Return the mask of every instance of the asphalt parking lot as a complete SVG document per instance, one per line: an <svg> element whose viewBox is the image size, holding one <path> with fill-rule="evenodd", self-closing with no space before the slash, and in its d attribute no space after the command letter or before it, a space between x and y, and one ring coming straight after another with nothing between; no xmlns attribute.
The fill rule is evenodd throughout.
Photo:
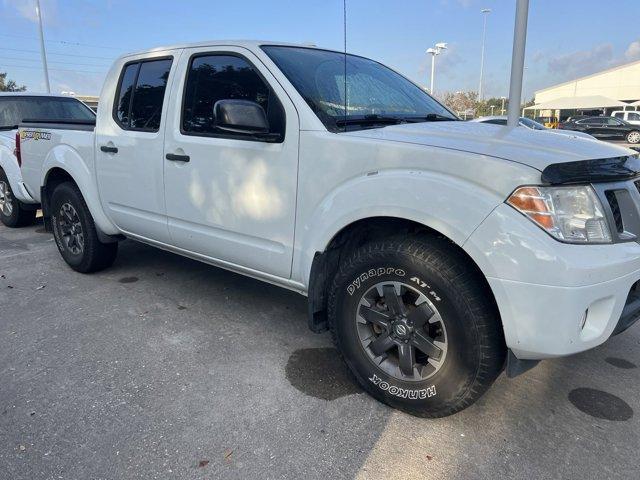
<svg viewBox="0 0 640 480"><path fill-rule="evenodd" d="M61 260L50 235L39 225L16 231L0 226L0 479L145 479L298 478L557 479L637 479L640 475L636 450L640 442L640 325L596 349L570 358L547 361L516 379L501 377L479 403L453 417L436 420L419 419L392 410L359 392L337 359L327 334L316 335L307 330L304 297L266 284L129 241L123 243L114 268L88 277L71 271Z"/></svg>

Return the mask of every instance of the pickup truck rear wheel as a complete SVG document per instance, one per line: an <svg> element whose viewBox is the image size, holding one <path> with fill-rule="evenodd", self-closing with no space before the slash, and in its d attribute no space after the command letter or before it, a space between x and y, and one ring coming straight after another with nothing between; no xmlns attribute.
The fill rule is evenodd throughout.
<svg viewBox="0 0 640 480"><path fill-rule="evenodd" d="M340 266L329 291L328 312L333 338L346 363L362 387L375 398L391 406L421 417L438 417L450 415L471 405L487 390L504 367L506 349L499 317L488 287L478 271L460 251L446 239L435 237L415 240L397 239L372 242L357 249Z"/></svg>
<svg viewBox="0 0 640 480"><path fill-rule="evenodd" d="M27 207L14 196L11 187L4 171L0 170L0 220L5 226L13 228L30 225L34 223L36 216L36 209Z"/></svg>
<svg viewBox="0 0 640 480"><path fill-rule="evenodd" d="M56 186L51 199L51 217L55 242L63 258L70 267L79 272L84 273L99 271L112 265L116 258L118 246L117 242L111 243L102 243L98 238L94 221L78 187L74 183L66 182Z"/></svg>

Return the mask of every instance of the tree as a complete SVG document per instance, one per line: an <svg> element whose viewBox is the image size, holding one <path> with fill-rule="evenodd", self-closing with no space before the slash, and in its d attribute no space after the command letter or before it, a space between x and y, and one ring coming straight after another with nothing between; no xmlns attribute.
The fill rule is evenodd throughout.
<svg viewBox="0 0 640 480"><path fill-rule="evenodd" d="M473 116L478 106L477 92L465 92L459 91L457 92L445 92L440 98L443 103L449 108L460 115L467 114Z"/></svg>
<svg viewBox="0 0 640 480"><path fill-rule="evenodd" d="M20 92L26 90L26 86L22 85L23 86L18 86L14 80L6 80L7 74L6 72L4 73L0 73L0 92Z"/></svg>

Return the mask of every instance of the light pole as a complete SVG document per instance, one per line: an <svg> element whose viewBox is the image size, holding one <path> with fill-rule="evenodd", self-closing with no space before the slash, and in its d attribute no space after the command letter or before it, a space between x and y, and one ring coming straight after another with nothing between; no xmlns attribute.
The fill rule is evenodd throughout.
<svg viewBox="0 0 640 480"><path fill-rule="evenodd" d="M506 97L502 96L501 98L502 102L501 111L501 115L504 115L505 113L505 103Z"/></svg>
<svg viewBox="0 0 640 480"><path fill-rule="evenodd" d="M45 82L47 93L50 93L50 87L48 71L44 40L42 20L40 2L40 0L37 0L36 5L36 12L38 17L39 23L39 27L41 50L41 54L43 66Z"/></svg>
<svg viewBox="0 0 640 480"><path fill-rule="evenodd" d="M486 30L487 18L488 14L493 10L486 8L481 10L481 12L483 15L483 30L482 39L481 56L480 77L478 93L478 99L481 101L483 98L483 75L484 67L485 45Z"/></svg>
<svg viewBox="0 0 640 480"><path fill-rule="evenodd" d="M507 124L510 126L517 126L519 121L521 101L525 51L527 28L528 18L529 0L517 0L512 58Z"/></svg>
<svg viewBox="0 0 640 480"><path fill-rule="evenodd" d="M436 43L434 48L427 49L426 53L432 56L431 72L430 85L430 94L434 96L434 89L435 67L435 57L440 54L442 50L447 50L447 43L443 42L439 42L441 43Z"/></svg>

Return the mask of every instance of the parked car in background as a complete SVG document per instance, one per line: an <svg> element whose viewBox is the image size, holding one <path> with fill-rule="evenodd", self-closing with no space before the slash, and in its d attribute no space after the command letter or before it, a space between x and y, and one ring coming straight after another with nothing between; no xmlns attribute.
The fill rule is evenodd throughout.
<svg viewBox="0 0 640 480"><path fill-rule="evenodd" d="M95 120L95 113L78 99L62 95L21 93L0 93L0 220L5 226L16 227L30 224L34 221L39 204L33 197L33 193L28 190L22 181L19 158L16 154L16 136L18 132L18 125L25 120L50 121L55 121L59 123L70 123L81 120Z"/></svg>
<svg viewBox="0 0 640 480"><path fill-rule="evenodd" d="M631 144L636 144L640 143L640 126L631 124L623 120L617 118L600 116L601 117L588 117L574 121L561 123L558 127L559 129L577 131L587 133L599 139L623 140Z"/></svg>
<svg viewBox="0 0 640 480"><path fill-rule="evenodd" d="M284 287L308 296L308 325L316 332L330 329L338 350L363 388L380 401L420 416L439 417L459 411L476 401L506 367L508 376L518 375L544 358L567 355L593 348L632 325L640 316L636 290L640 280L639 207L631 195L640 172L639 156L628 149L602 142L463 121L418 86L382 64L363 57L303 46L226 41L180 45L131 54L117 59L106 77L95 124L30 123L20 126L24 181L42 204L45 227L52 233L63 260L83 274L109 267L117 257L118 241L126 237ZM251 367L239 356L233 366L238 372ZM345 61L350 87L344 97ZM614 209L609 191L620 198Z"/></svg>
<svg viewBox="0 0 640 480"><path fill-rule="evenodd" d="M532 130L543 131L551 133L565 135L577 138L583 138L593 140L597 140L593 136L583 132L561 130L548 128L532 119L525 117L520 117L518 125ZM486 123L507 126L507 116L484 116L486 117L481 117L471 120L473 122Z"/></svg>
<svg viewBox="0 0 640 480"><path fill-rule="evenodd" d="M640 111L613 111L611 116L625 121L631 124L636 125L640 125Z"/></svg>

